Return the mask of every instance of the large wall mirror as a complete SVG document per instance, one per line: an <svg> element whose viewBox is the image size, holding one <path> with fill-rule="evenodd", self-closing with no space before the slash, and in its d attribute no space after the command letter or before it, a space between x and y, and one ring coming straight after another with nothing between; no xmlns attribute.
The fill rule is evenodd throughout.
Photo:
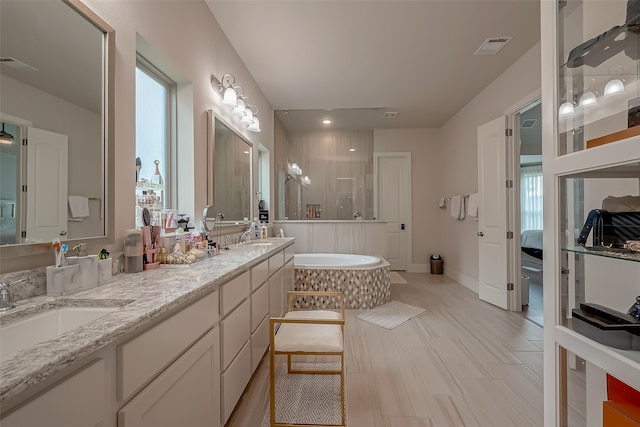
<svg viewBox="0 0 640 427"><path fill-rule="evenodd" d="M79 1L48 0L44 1L0 1L0 129L4 129L0 139L0 273L51 264L50 244L55 237L70 243L87 242L91 248L113 242L113 108L114 30Z"/></svg>
<svg viewBox="0 0 640 427"><path fill-rule="evenodd" d="M209 175L208 192L208 203L213 206L214 211L218 214L222 213L224 217L223 223L230 224L242 222L246 219L252 220L253 213L251 204L252 160L252 147L250 143L234 132L231 128L214 116L211 109L208 113L209 129L209 143L208 166Z"/></svg>

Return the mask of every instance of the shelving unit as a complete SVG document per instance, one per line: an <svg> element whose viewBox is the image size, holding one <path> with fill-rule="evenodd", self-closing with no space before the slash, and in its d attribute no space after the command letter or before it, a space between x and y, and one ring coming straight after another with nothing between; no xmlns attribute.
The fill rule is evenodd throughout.
<svg viewBox="0 0 640 427"><path fill-rule="evenodd" d="M136 184L136 227L138 228L143 226L142 213L143 208L147 208L149 210L151 221L150 225L163 226L161 213L163 208L164 185L154 184L145 180L141 181Z"/></svg>
<svg viewBox="0 0 640 427"><path fill-rule="evenodd" d="M579 319L572 318L572 309L579 308L581 303L595 303L625 314L640 293L640 253L589 247L593 242L588 241L586 247L577 244L576 240L590 210L602 208L602 199L608 196L640 195L640 137L634 129L629 130L629 108L640 103L640 88L639 33L635 32L636 19L628 19L626 0L595 2L587 0L541 2L542 21L541 29L543 116L544 129L543 133L545 226L544 230L545 336L545 426L603 426L602 402L607 400L606 377L608 373L640 391L640 351L624 350L604 345L574 329ZM612 80L608 90L616 84L620 91L605 95L605 88ZM581 50L576 48L600 35L595 43ZM595 103L587 106L584 101L592 95Z"/></svg>

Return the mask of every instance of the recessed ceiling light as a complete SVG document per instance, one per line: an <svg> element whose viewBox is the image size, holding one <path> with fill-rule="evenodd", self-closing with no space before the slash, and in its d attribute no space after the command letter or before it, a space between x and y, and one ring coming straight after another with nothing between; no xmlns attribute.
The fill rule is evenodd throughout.
<svg viewBox="0 0 640 427"><path fill-rule="evenodd" d="M326 119L321 122L326 125L333 123L330 121L332 120L327 119Z"/></svg>
<svg viewBox="0 0 640 427"><path fill-rule="evenodd" d="M357 150L354 148L350 148L349 150L350 152L354 152Z"/></svg>

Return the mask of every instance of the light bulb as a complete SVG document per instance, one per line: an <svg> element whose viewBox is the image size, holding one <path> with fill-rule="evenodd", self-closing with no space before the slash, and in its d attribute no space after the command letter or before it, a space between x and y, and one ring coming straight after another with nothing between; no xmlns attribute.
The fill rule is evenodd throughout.
<svg viewBox="0 0 640 427"><path fill-rule="evenodd" d="M624 92L624 85L622 81L618 79L613 79L607 83L604 89L604 96L606 97L622 93Z"/></svg>
<svg viewBox="0 0 640 427"><path fill-rule="evenodd" d="M238 116L243 116L245 113L246 106L244 101L242 98L238 98L237 101L237 106L233 109L232 113Z"/></svg>
<svg viewBox="0 0 640 427"><path fill-rule="evenodd" d="M260 120L256 117L258 116L254 116L253 121L248 127L248 130L252 132L261 132L259 121Z"/></svg>
<svg viewBox="0 0 640 427"><path fill-rule="evenodd" d="M598 104L596 96L593 92L589 91L587 92L586 92L580 97L579 104L580 107L586 107L596 105Z"/></svg>
<svg viewBox="0 0 640 427"><path fill-rule="evenodd" d="M253 113L250 108L250 106L246 106L248 107L245 110L245 115L241 118L241 122L247 124L252 124L253 122Z"/></svg>
<svg viewBox="0 0 640 427"><path fill-rule="evenodd" d="M227 106L234 108L238 106L237 98L237 94L233 87L228 87L225 91L222 103Z"/></svg>
<svg viewBox="0 0 640 427"><path fill-rule="evenodd" d="M574 112L574 108L573 104L569 102L565 102L560 106L559 111L559 117L565 117L573 114Z"/></svg>

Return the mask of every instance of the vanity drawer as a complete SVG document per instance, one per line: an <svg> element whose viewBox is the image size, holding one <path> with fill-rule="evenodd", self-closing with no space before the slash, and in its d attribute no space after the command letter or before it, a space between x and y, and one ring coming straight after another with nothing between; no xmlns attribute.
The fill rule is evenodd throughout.
<svg viewBox="0 0 640 427"><path fill-rule="evenodd" d="M117 348L118 399L123 400L127 398L170 363L210 329L218 319L218 292L215 291L163 321L156 326L140 334Z"/></svg>
<svg viewBox="0 0 640 427"><path fill-rule="evenodd" d="M241 302L249 296L250 292L250 273L247 271L234 279L221 286L221 308L222 316L225 316L229 313Z"/></svg>
<svg viewBox="0 0 640 427"><path fill-rule="evenodd" d="M261 263L255 266L251 270L251 290L252 292L259 288L263 284L267 281L269 274L269 269L268 260L266 260Z"/></svg>
<svg viewBox="0 0 640 427"><path fill-rule="evenodd" d="M268 314L269 310L269 288L268 283L264 283L262 287L261 287L251 295L251 331L255 331L258 326L264 317Z"/></svg>
<svg viewBox="0 0 640 427"><path fill-rule="evenodd" d="M268 316L265 317L251 337L251 351L252 373L256 369L269 346L269 330L270 320Z"/></svg>
<svg viewBox="0 0 640 427"><path fill-rule="evenodd" d="M270 257L268 261L269 261L269 276L271 276L279 269L284 265L284 251L281 251L276 254Z"/></svg>
<svg viewBox="0 0 640 427"><path fill-rule="evenodd" d="M295 245L291 245L284 249L285 255L285 259L284 261L285 263L294 258L295 252Z"/></svg>
<svg viewBox="0 0 640 427"><path fill-rule="evenodd" d="M238 352L250 338L250 310L249 301L247 299L221 322L222 361L222 370L226 369Z"/></svg>
<svg viewBox="0 0 640 427"><path fill-rule="evenodd" d="M222 401L223 423L226 423L242 394L252 375L251 364L251 356L250 345L247 343L230 366L222 375Z"/></svg>

